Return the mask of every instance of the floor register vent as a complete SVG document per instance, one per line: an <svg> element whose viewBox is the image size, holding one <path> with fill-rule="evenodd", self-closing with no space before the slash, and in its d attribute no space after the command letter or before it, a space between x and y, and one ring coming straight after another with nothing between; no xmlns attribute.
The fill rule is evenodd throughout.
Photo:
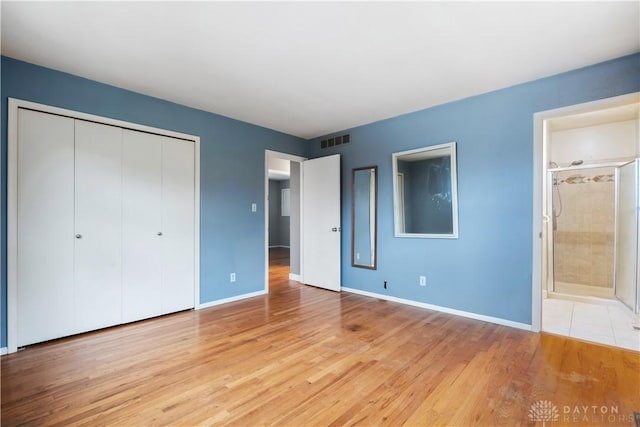
<svg viewBox="0 0 640 427"><path fill-rule="evenodd" d="M350 134L344 134L346 135L342 135L324 139L320 141L320 145L321 149L327 148L350 143Z"/></svg>

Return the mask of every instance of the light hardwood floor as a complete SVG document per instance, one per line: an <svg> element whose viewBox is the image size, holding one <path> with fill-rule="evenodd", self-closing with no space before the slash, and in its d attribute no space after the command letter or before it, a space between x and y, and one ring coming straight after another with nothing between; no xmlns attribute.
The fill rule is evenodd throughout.
<svg viewBox="0 0 640 427"><path fill-rule="evenodd" d="M585 343L561 337L518 330L347 293L335 293L301 285L288 280L288 265L275 265L271 270L271 294L204 310L185 312L34 346L23 351L2 357L2 426L25 424L32 425L280 425L284 426L403 425L420 426L443 425L534 425L528 417L531 404L544 399L557 407L559 420L551 425L632 425L632 411L640 409L640 353ZM617 410L614 423L603 412ZM573 413L586 407L587 415Z"/></svg>

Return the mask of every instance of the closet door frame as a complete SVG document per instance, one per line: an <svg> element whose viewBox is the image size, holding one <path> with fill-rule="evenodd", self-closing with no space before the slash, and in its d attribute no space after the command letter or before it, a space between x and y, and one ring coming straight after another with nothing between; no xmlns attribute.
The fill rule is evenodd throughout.
<svg viewBox="0 0 640 427"><path fill-rule="evenodd" d="M18 306L17 247L18 243L17 225L18 215L17 208L18 194L17 171L18 161L17 157L18 141L18 109L25 109L114 126L174 138L193 141L194 145L194 309L200 309L200 137L196 136L133 123L51 106L13 98L8 98L8 145L7 168L7 350L9 354L17 351L18 333Z"/></svg>

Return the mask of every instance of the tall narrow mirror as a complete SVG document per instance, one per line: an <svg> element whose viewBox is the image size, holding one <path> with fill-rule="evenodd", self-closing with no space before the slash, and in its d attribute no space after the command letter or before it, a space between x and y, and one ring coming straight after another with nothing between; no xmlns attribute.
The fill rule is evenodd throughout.
<svg viewBox="0 0 640 427"><path fill-rule="evenodd" d="M371 269L376 269L377 259L377 166L368 166L370 167L355 168L352 172L352 266Z"/></svg>
<svg viewBox="0 0 640 427"><path fill-rule="evenodd" d="M456 142L444 144L396 153L392 155L394 201L395 237L442 238L458 238L456 147Z"/></svg>

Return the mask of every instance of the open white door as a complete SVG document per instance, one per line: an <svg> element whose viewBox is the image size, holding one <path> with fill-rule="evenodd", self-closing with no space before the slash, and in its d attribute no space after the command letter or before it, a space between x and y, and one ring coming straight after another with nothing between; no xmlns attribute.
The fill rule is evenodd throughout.
<svg viewBox="0 0 640 427"><path fill-rule="evenodd" d="M302 257L301 270L303 283L339 292L341 286L340 269L340 237L341 233L340 214L340 154L305 161L301 163L302 169L302 230L301 234L302 246Z"/></svg>

